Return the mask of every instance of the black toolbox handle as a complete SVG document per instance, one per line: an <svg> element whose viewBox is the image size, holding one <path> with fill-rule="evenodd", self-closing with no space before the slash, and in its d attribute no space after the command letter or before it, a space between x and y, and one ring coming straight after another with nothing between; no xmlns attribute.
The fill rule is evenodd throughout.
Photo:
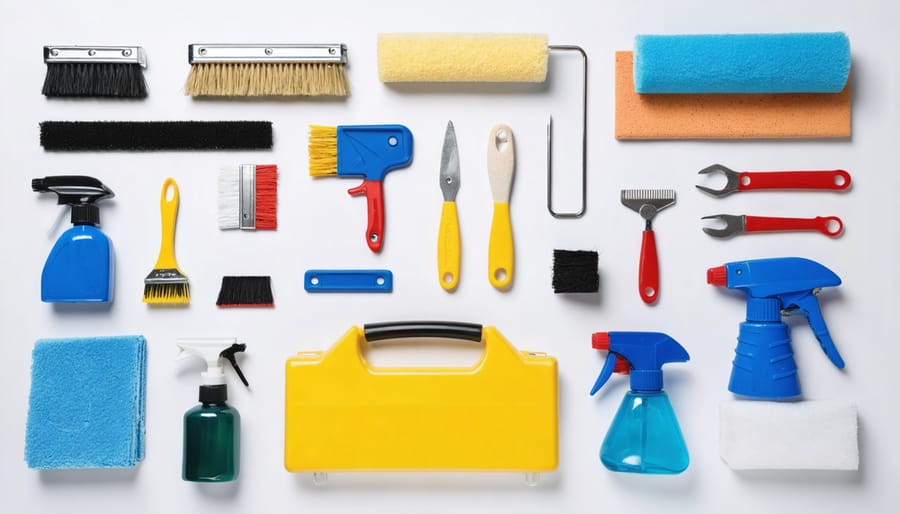
<svg viewBox="0 0 900 514"><path fill-rule="evenodd" d="M386 322L365 324L363 327L365 339L370 342L402 338L443 338L458 339L478 342L482 340L482 324L455 322L418 321L408 322Z"/></svg>

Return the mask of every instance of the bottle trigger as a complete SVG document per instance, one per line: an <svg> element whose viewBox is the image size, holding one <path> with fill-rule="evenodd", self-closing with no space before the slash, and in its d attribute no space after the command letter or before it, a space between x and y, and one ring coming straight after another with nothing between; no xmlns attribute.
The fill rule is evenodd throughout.
<svg viewBox="0 0 900 514"><path fill-rule="evenodd" d="M607 382L617 367L619 358L616 354L609 352L604 363L603 367L590 392L592 396Z"/></svg>
<svg viewBox="0 0 900 514"><path fill-rule="evenodd" d="M238 343L233 343L230 347L224 350L220 353L220 357L225 359L230 363L245 386L249 388L249 384L237 363L235 355L238 352L244 352L246 349L246 344Z"/></svg>

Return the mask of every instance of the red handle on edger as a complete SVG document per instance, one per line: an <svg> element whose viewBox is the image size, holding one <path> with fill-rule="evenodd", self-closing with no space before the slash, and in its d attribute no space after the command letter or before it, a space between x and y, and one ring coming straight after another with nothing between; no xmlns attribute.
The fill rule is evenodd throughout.
<svg viewBox="0 0 900 514"><path fill-rule="evenodd" d="M648 304L655 302L657 300L659 291L659 275L658 260L654 232L651 230L644 230L642 236L642 242L639 266L639 275L638 279L639 289L639 293L643 301Z"/></svg>
<svg viewBox="0 0 900 514"><path fill-rule="evenodd" d="M371 251L378 253L382 250L384 231L384 206L382 182L375 180L365 180L358 186L347 191L352 196L357 196L361 195L365 196L367 200L368 222L366 232L366 241Z"/></svg>
<svg viewBox="0 0 900 514"><path fill-rule="evenodd" d="M852 179L847 171L838 169L837 170L799 171L751 172L743 172L739 173L738 191L770 189L803 189L826 190L843 190L849 187Z"/></svg>

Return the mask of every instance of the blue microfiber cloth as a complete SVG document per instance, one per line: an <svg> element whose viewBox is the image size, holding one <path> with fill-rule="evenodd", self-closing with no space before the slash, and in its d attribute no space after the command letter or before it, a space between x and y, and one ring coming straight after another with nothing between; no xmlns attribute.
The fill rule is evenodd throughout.
<svg viewBox="0 0 900 514"><path fill-rule="evenodd" d="M826 33L682 35L640 35L635 37L634 56L634 80L636 93L673 93L690 94L713 93L837 93L843 90L848 79L851 60L848 36L841 32Z"/></svg>
<svg viewBox="0 0 900 514"><path fill-rule="evenodd" d="M36 341L32 354L32 373L26 434L25 457L29 468L46 469L130 467L136 465L144 456L145 391L146 373L146 342L143 336L123 336L68 339L44 339Z"/></svg>

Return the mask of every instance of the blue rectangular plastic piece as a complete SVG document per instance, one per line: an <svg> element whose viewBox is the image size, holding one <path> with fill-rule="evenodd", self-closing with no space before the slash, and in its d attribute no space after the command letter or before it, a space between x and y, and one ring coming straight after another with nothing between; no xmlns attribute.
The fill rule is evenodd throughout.
<svg viewBox="0 0 900 514"><path fill-rule="evenodd" d="M304 277L304 287L306 291L311 293L326 292L364 292L387 293L392 292L393 280L392 272L388 270L319 270L307 270Z"/></svg>
<svg viewBox="0 0 900 514"><path fill-rule="evenodd" d="M32 372L26 432L25 458L29 467L35 469L114 468L135 466L144 456L146 344L144 336L121 336L68 339L44 339L36 341L32 354Z"/></svg>
<svg viewBox="0 0 900 514"><path fill-rule="evenodd" d="M637 35L634 46L634 79L636 92L641 94L766 93L838 93L843 90L848 80L851 61L849 38L842 32L825 33L743 34L681 35Z"/></svg>

